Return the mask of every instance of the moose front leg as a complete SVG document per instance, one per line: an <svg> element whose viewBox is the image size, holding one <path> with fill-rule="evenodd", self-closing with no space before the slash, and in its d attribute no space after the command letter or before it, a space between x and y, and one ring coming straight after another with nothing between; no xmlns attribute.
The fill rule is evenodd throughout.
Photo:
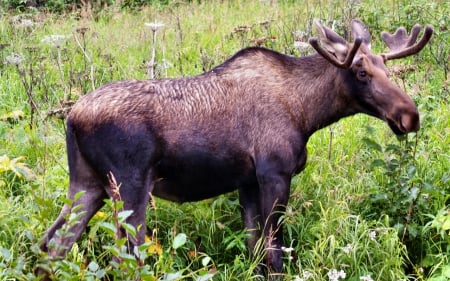
<svg viewBox="0 0 450 281"><path fill-rule="evenodd" d="M266 257L265 256L266 263L269 273L275 276L281 272L283 263L281 247L283 246L283 237L282 224L278 223L280 218L284 212L288 201L290 190L290 176L286 173L282 173L274 169L265 169L257 173L260 190L260 195L259 197L261 209L261 217L263 224L263 233L265 241Z"/></svg>

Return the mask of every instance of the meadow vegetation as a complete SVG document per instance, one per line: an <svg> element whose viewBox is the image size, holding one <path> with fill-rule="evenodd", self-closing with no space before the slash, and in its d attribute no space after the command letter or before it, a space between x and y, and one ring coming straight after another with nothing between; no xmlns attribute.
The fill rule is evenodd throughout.
<svg viewBox="0 0 450 281"><path fill-rule="evenodd" d="M296 56L312 54L313 50L300 43L310 38L312 19L317 18L341 34L347 34L350 19L358 18L365 22L372 34L374 52L383 52L385 48L380 39L381 30L393 31L401 25L409 29L416 23L434 25L435 33L431 43L418 55L388 63L392 79L414 99L421 113L421 131L398 139L383 122L361 115L348 118L316 133L308 143L309 159L306 169L292 180L291 199L283 220L285 224L285 261L283 280L450 280L450 113L449 109L450 33L450 3L446 1L405 0L359 1L332 0L326 1L171 1L138 7L126 4L133 1L108 1L100 7L84 6L54 11L22 8L11 11L11 1L1 1L0 16L0 274L0 280L39 280L32 274L35 264L47 264L57 280L234 280L253 280L258 278L254 270L261 261L262 249L251 255L246 248L246 235L241 221L237 197L234 193L196 203L179 205L155 198L148 208L147 242L130 255L125 250L125 241L116 238L117 227L124 226L132 236L136 231L125 222L129 213L121 209L122 204L118 198L111 198L89 224L89 228L63 261L50 261L39 249L39 239L57 216L64 202L68 183L64 118L74 101L103 84L115 80L175 77L197 75L221 63L243 47L258 45ZM69 215L68 222L76 224L77 216ZM71 235L62 229L60 236Z"/></svg>

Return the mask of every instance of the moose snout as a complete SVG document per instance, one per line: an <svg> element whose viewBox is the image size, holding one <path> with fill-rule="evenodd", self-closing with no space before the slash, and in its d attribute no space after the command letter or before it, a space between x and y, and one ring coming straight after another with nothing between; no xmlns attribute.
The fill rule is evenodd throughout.
<svg viewBox="0 0 450 281"><path fill-rule="evenodd" d="M416 108L414 111L407 113L402 115L400 123L401 128L403 129L405 133L413 132L417 132L420 128L420 118L419 113Z"/></svg>
<svg viewBox="0 0 450 281"><path fill-rule="evenodd" d="M386 118L389 125L394 133L398 135L401 135L412 132L417 132L420 128L420 116L418 111L414 106L411 107L399 109L390 117Z"/></svg>

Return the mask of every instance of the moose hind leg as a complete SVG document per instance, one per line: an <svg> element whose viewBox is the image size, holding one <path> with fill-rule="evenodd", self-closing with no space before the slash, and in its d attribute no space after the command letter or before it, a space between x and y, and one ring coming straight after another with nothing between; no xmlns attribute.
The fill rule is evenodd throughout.
<svg viewBox="0 0 450 281"><path fill-rule="evenodd" d="M90 219L104 204L103 200L107 195L104 184L99 179L96 173L81 155L76 146L68 145L69 159L70 181L69 189L67 197L72 203L64 205L58 217L43 238L43 243L40 248L49 254L53 258L63 258L70 249L75 241L80 237Z"/></svg>
<svg viewBox="0 0 450 281"><path fill-rule="evenodd" d="M120 200L124 201L123 210L132 211L132 214L127 218L126 223L132 225L136 230L136 236L134 237L128 234L125 229L121 228L119 233L119 237L127 237L128 241L128 247L131 254L133 251L133 247L144 243L146 230L146 210L149 203L152 184L150 180L146 181L145 178L139 179L133 179L133 177L124 177L128 180L120 183Z"/></svg>
<svg viewBox="0 0 450 281"><path fill-rule="evenodd" d="M47 252L53 258L63 258L71 248L73 244L81 235L85 229L87 224L92 217L104 204L103 200L107 195L103 186L99 185L85 187L85 186L75 182L71 182L68 197L73 203L64 205L57 219L49 229L45 235L41 247L42 250ZM81 191L83 192L79 198L75 198L77 193Z"/></svg>

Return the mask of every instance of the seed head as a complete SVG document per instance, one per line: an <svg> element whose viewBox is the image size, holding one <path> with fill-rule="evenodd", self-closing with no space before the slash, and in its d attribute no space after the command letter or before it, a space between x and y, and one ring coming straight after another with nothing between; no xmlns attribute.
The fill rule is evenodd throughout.
<svg viewBox="0 0 450 281"><path fill-rule="evenodd" d="M25 59L24 58L21 54L13 53L9 55L5 58L5 64L10 64L16 66L17 66L22 63Z"/></svg>
<svg viewBox="0 0 450 281"><path fill-rule="evenodd" d="M59 48L68 40L69 36L65 35L47 35L49 36L45 36L41 41L41 42L46 43L53 47L58 48Z"/></svg>
<svg viewBox="0 0 450 281"><path fill-rule="evenodd" d="M157 32L159 30L164 27L164 24L159 22L147 23L149 22L145 23L145 26L150 28L153 32Z"/></svg>

